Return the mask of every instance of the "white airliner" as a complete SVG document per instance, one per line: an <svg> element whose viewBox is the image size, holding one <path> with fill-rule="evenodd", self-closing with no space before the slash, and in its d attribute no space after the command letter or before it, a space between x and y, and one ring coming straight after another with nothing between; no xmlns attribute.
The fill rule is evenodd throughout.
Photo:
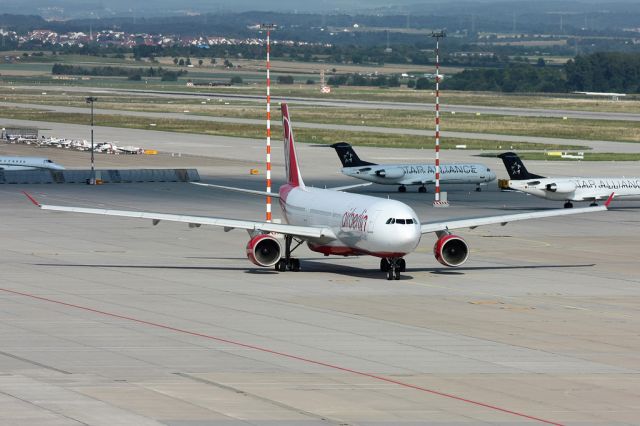
<svg viewBox="0 0 640 426"><path fill-rule="evenodd" d="M227 231L237 228L247 230L250 236L245 251L250 261L259 266L266 267L275 266L277 271L300 270L300 262L290 255L304 241L311 250L328 255L370 255L380 258L380 270L386 273L387 279L398 279L407 266L403 257L414 250L425 233L436 233L438 238L434 247L434 255L441 264L448 266L459 266L467 260L469 249L466 243L461 237L451 234L451 230L520 220L607 210L607 206L592 207L570 210L560 209L507 215L421 223L415 211L407 205L399 201L343 192L333 189L319 189L305 186L299 168L287 106L282 104L286 182L281 186L278 194L237 188L217 187L258 195L270 195L279 199L284 223L278 223L151 212L115 210L49 205L41 205L29 195L30 200L42 209L70 212L129 217L151 220L155 224L161 221L170 221L187 223L192 227L211 225L223 227Z"/></svg>
<svg viewBox="0 0 640 426"><path fill-rule="evenodd" d="M543 198L556 201L564 201L564 208L573 208L573 201L590 201L592 206L597 205L597 200L605 200L615 191L615 200L640 200L640 177L546 177L529 173L520 158L514 152L507 152L497 156L502 159L509 175L508 188Z"/></svg>
<svg viewBox="0 0 640 426"><path fill-rule="evenodd" d="M399 185L398 192L406 192L406 185L420 185L418 192L426 192L425 184L435 184L435 166L431 164L377 164L361 160L351 145L345 142L341 142L331 145L336 151L343 166L342 173L349 176L380 184ZM480 191L482 186L496 178L495 173L482 164L445 164L440 164L440 183L445 184L476 184L476 191Z"/></svg>
<svg viewBox="0 0 640 426"><path fill-rule="evenodd" d="M46 158L36 157L19 157L15 156L9 157L0 156L0 170L33 170L40 169L63 170L66 168Z"/></svg>

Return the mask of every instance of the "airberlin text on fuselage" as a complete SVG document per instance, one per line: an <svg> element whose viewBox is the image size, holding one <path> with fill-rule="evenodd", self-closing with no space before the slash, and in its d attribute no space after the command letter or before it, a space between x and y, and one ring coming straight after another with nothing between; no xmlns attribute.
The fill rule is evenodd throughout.
<svg viewBox="0 0 640 426"><path fill-rule="evenodd" d="M368 221L367 209L363 209L362 213L357 213L355 207L349 211L345 212L342 217L341 228L346 229L350 229L359 231L366 232Z"/></svg>
<svg viewBox="0 0 640 426"><path fill-rule="evenodd" d="M439 167L442 174L469 173L477 173L476 165L444 165ZM431 174L435 174L435 166L429 166L425 167L423 166L417 165L415 166L401 166L405 174L423 174L427 173Z"/></svg>
<svg viewBox="0 0 640 426"><path fill-rule="evenodd" d="M595 189L599 188L614 189L631 188L640 189L640 179L603 179L593 180L573 180L577 188L586 188Z"/></svg>

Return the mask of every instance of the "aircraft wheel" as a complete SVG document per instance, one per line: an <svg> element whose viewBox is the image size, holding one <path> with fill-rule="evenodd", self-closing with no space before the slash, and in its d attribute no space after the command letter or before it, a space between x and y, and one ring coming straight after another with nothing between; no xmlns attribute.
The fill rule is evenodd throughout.
<svg viewBox="0 0 640 426"><path fill-rule="evenodd" d="M405 272L406 270L406 263L405 259L401 258L397 260L397 271L400 272Z"/></svg>
<svg viewBox="0 0 640 426"><path fill-rule="evenodd" d="M287 265L285 260L284 259L280 259L275 265L275 269L280 272L285 272L287 268Z"/></svg>
<svg viewBox="0 0 640 426"><path fill-rule="evenodd" d="M403 185L399 187L398 190L399 192L404 193L405 193L407 189L405 189L407 188Z"/></svg>
<svg viewBox="0 0 640 426"><path fill-rule="evenodd" d="M568 203L567 201L564 205L564 208L573 208L573 204L572 203L568 201Z"/></svg>
<svg viewBox="0 0 640 426"><path fill-rule="evenodd" d="M592 207L598 206L598 203L597 202L593 202L589 205Z"/></svg>
<svg viewBox="0 0 640 426"><path fill-rule="evenodd" d="M380 270L381 272L385 272L389 271L390 265L388 260L384 258L383 257L380 261Z"/></svg>
<svg viewBox="0 0 640 426"><path fill-rule="evenodd" d="M400 280L400 272L399 268L395 270L394 275L394 279L396 280Z"/></svg>
<svg viewBox="0 0 640 426"><path fill-rule="evenodd" d="M482 190L483 189L479 186L476 187L476 192L481 192Z"/></svg>
<svg viewBox="0 0 640 426"><path fill-rule="evenodd" d="M300 263L299 259L295 259L295 258L290 260L291 267L291 271L297 272L300 271L301 267L300 268Z"/></svg>
<svg viewBox="0 0 640 426"><path fill-rule="evenodd" d="M421 193L426 193L427 191L426 187L422 186L418 188L418 192Z"/></svg>
<svg viewBox="0 0 640 426"><path fill-rule="evenodd" d="M394 278L394 273L390 268L387 272L387 280L393 280Z"/></svg>

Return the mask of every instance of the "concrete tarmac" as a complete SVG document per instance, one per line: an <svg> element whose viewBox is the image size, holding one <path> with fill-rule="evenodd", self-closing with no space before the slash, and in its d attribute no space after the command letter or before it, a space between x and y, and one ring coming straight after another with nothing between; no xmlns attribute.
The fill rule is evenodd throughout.
<svg viewBox="0 0 640 426"><path fill-rule="evenodd" d="M444 268L434 260L431 249L436 237L426 234L417 251L407 257L408 269L400 281L386 281L374 257L322 257L303 246L294 253L301 259L303 271L281 273L253 266L244 255L247 233L206 227L194 229L178 224L40 211L19 192L27 189L39 202L253 219L264 218L264 199L185 184L152 184L0 186L0 231L4 247L0 262L0 424L21 425L307 425L541 424L609 425L636 424L640 416L640 315L640 269L636 250L640 234L640 202L615 203L609 212L483 227L458 232L472 246L470 260L459 269ZM433 194L397 193L394 188L375 185L360 192L397 199L412 205L423 221L500 214L556 207L555 203L490 187L477 194L470 185L446 188L452 206L445 210L431 207ZM173 140L126 130L137 136L179 145L197 161L204 181L262 189L264 176L248 175L247 168L264 157L264 147L255 141L181 135ZM339 174L334 150L300 144L299 149L305 182L329 186L354 183ZM607 164L530 162L529 170L542 173L562 169L571 176L586 167L592 174L611 175ZM362 149L362 158L396 160L429 157L424 151ZM276 185L283 177L280 143L273 150ZM156 156L152 167L171 166L175 157ZM472 153L444 152L448 159L464 160ZM97 161L118 163L120 156L104 156Z"/></svg>

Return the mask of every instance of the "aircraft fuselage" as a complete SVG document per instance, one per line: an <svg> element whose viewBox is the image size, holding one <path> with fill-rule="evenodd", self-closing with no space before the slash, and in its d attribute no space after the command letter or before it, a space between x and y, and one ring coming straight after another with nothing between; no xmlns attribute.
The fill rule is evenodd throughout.
<svg viewBox="0 0 640 426"><path fill-rule="evenodd" d="M435 183L435 166L431 164L386 164L382 165L370 165L354 167L342 167L342 174L380 184L409 185L426 184ZM479 184L493 181L497 175L483 164L441 164L440 169L440 181L444 184Z"/></svg>
<svg viewBox="0 0 640 426"><path fill-rule="evenodd" d="M615 199L640 200L640 178L636 177L625 178L621 177L572 177L568 178L541 178L525 180L509 180L509 188L551 200L562 201L592 201L606 199L615 192Z"/></svg>
<svg viewBox="0 0 640 426"><path fill-rule="evenodd" d="M362 195L308 187L303 188L284 185L280 188L280 203L285 221L292 225L326 227L331 228L338 240L308 239L308 245L311 250L325 254L354 255L365 254L381 257L401 257L413 251L417 246L421 238L420 224L417 214L407 205L398 201L383 199Z"/></svg>

